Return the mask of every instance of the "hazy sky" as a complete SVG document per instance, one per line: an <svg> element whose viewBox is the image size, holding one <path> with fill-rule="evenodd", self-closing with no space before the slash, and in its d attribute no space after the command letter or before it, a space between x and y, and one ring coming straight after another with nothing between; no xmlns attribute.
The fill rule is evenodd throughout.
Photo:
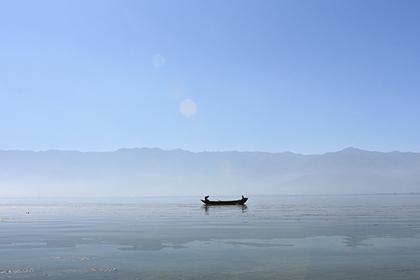
<svg viewBox="0 0 420 280"><path fill-rule="evenodd" d="M209 150L232 150L291 151L307 153L330 151L352 146L374 150L420 151L420 1L335 1L265 1L155 1L22 1L0 1L0 149L52 149L111 150L123 147L142 147L181 148L194 151Z"/></svg>

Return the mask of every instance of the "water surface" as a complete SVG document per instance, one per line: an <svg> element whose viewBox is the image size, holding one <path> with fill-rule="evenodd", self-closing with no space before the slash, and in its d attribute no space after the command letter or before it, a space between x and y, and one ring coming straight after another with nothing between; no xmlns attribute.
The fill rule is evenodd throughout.
<svg viewBox="0 0 420 280"><path fill-rule="evenodd" d="M323 279L420 279L420 195L364 195L360 196L299 196L251 197L246 206L203 207L197 197L90 200L30 200L2 199L0 206L0 279Z"/></svg>

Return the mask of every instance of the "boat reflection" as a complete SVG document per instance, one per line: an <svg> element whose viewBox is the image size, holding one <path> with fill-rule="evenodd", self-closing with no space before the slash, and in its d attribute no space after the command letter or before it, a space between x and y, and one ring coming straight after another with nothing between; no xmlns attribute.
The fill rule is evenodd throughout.
<svg viewBox="0 0 420 280"><path fill-rule="evenodd" d="M222 211L225 210L235 210L235 209L239 210L243 213L247 212L248 207L246 206L248 205L225 205L221 206L217 205L203 205L201 208L203 209L206 215L209 215L211 211L214 210ZM212 210L210 210L211 208Z"/></svg>

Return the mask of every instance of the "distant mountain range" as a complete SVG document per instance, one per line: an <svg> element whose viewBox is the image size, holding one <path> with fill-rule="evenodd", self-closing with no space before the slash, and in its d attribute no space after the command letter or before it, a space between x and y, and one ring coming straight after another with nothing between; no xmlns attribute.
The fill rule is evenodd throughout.
<svg viewBox="0 0 420 280"><path fill-rule="evenodd" d="M153 148L122 149L112 152L45 151L41 152L23 151L0 151L0 196L131 196L154 195L206 195L275 194L343 194L420 192L420 153L385 152L372 152L353 148L317 155L302 155L289 152L279 153L253 152L203 152L195 153L182 150L167 151Z"/></svg>

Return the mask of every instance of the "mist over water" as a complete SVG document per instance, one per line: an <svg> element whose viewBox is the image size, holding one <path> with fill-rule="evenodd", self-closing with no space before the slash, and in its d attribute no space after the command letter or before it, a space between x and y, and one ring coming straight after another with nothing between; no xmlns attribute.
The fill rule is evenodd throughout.
<svg viewBox="0 0 420 280"><path fill-rule="evenodd" d="M0 279L237 279L420 279L420 195L355 195L351 196L303 196L251 197L247 206L203 207L197 197L173 197L108 200L101 201L74 199L65 201L43 200L2 200L0 208Z"/></svg>

